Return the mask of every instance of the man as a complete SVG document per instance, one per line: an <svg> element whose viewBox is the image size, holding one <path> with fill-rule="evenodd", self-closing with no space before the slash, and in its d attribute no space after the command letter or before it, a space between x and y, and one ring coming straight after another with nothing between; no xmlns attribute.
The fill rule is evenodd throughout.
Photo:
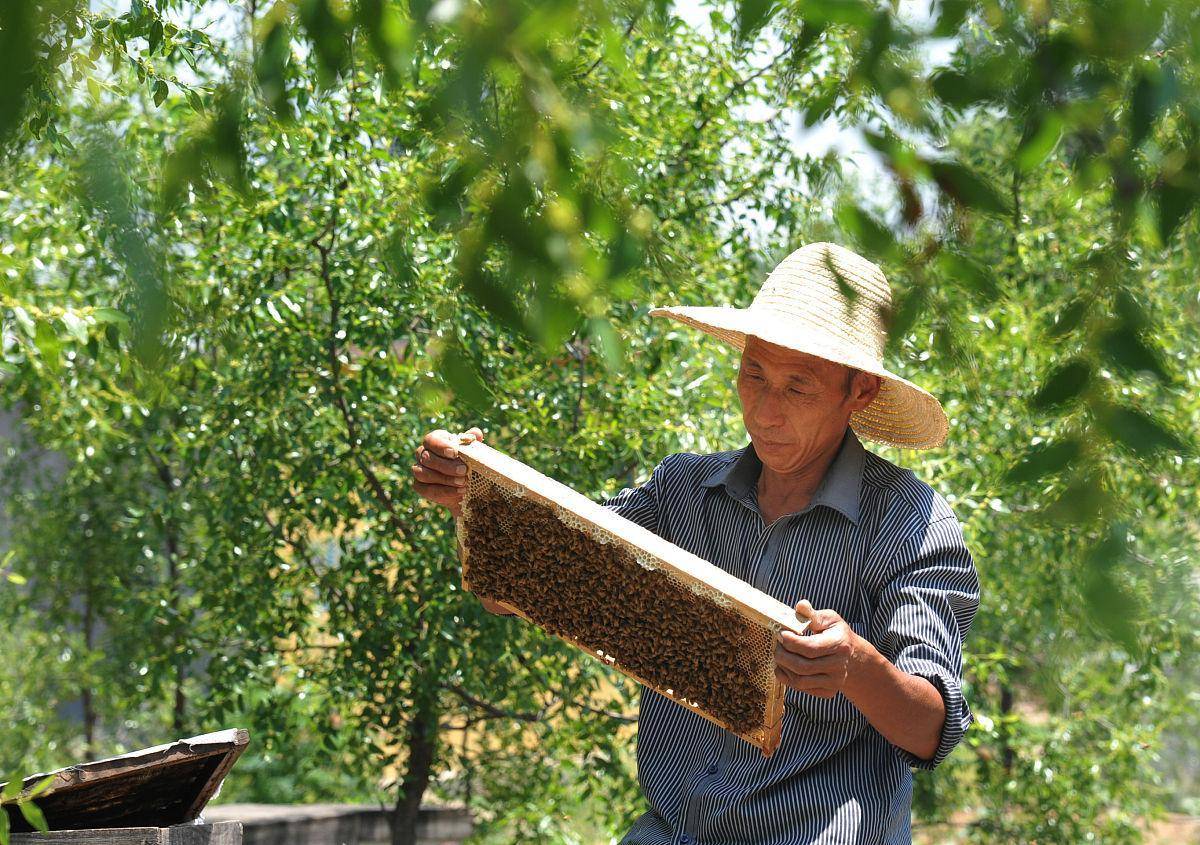
<svg viewBox="0 0 1200 845"><path fill-rule="evenodd" d="M669 454L640 487L624 489L603 504L786 602L811 623L808 637L782 633L776 650L777 676L787 686L781 744L773 758L650 689L643 688L637 740L638 778L650 807L621 843L896 843L909 841L913 767L930 769L943 762L973 719L962 694L962 644L979 604L978 578L958 522L943 498L915 475L864 449L857 435L898 446L925 449L943 442L947 420L936 398L882 367L890 288L878 267L839 245L820 243L798 248L773 270L748 309L715 306L658 308L649 312L694 326L742 350L737 389L750 442L740 449L706 455ZM426 435L413 470L418 493L457 512L462 495L456 444L484 436L476 427L458 437L438 430Z"/></svg>

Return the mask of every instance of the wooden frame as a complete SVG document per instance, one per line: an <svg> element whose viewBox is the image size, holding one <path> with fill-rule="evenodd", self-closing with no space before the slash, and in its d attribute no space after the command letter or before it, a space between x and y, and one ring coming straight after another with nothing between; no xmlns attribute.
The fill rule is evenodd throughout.
<svg viewBox="0 0 1200 845"><path fill-rule="evenodd" d="M567 513L601 533L609 536L685 584L699 585L705 593L717 593L740 615L775 634L783 628L804 635L809 623L798 618L792 608L711 563L672 543L555 480L479 441L458 446L460 455L468 466L468 491L472 473L478 473L515 494ZM752 734L740 733L722 720L615 664L613 660L564 635L561 639L601 660L624 674L760 748L768 758L778 746L781 734L785 686L771 676L763 728ZM470 563L464 540L469 531L468 516L456 520L463 589L470 590ZM533 620L520 608L498 601L507 610L534 624ZM469 512L469 499L464 502Z"/></svg>

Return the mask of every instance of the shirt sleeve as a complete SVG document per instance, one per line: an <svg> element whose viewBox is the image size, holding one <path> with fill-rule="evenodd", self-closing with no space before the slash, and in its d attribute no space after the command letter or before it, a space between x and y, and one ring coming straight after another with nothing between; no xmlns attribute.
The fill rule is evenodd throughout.
<svg viewBox="0 0 1200 845"><path fill-rule="evenodd" d="M613 510L622 516L661 536L662 521L660 511L660 497L666 473L665 467L672 456L667 456L655 466L649 479L640 485L624 488L601 502L603 506Z"/></svg>
<svg viewBox="0 0 1200 845"><path fill-rule="evenodd" d="M928 761L896 746L896 750L913 768L932 769L939 765L961 740L974 718L962 692L962 645L979 605L979 582L973 559L963 540L960 523L953 515L928 523L922 534L905 543L895 558L890 580L883 586L870 627L879 651L902 671L928 679L938 690L945 704L945 718L935 755Z"/></svg>

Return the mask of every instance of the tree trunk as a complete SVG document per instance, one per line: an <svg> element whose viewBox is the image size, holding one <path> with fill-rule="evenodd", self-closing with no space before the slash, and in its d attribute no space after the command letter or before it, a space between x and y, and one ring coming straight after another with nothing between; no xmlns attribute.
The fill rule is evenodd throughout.
<svg viewBox="0 0 1200 845"><path fill-rule="evenodd" d="M435 697L418 703L418 710L409 723L407 734L408 757L407 768L392 816L392 845L416 845L420 806L425 791L431 777L438 739L438 716Z"/></svg>

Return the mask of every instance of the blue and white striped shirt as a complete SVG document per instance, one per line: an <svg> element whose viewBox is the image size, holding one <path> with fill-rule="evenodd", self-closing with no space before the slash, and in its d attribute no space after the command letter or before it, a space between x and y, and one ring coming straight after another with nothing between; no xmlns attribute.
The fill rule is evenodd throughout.
<svg viewBox="0 0 1200 845"><path fill-rule="evenodd" d="M957 520L944 498L912 473L864 449L854 432L848 428L841 447L809 505L766 526L757 505L756 484L762 464L752 446L711 454L676 453L663 458L644 485L624 489L602 503L674 543L719 566L791 606L806 597L817 609L831 608L903 671L929 679L944 697L946 716L935 757L926 761L889 743L841 693L828 700L787 688L781 742L773 757L643 686L637 737L638 778L649 807L622 839L622 845L692 845L836 843L898 843L911 841L912 767L931 769L943 761L962 737L973 716L962 694L962 644L979 604L978 576Z"/></svg>

